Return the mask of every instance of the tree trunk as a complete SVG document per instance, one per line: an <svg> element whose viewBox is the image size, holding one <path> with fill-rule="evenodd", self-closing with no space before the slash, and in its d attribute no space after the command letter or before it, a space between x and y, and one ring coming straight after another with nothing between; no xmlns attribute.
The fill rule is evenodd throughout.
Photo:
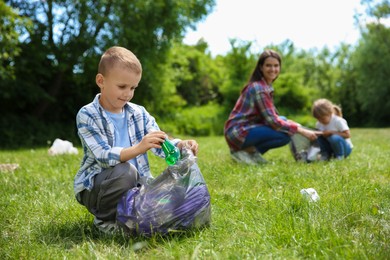
<svg viewBox="0 0 390 260"><path fill-rule="evenodd" d="M56 74L54 82L51 86L48 91L48 95L54 99L57 99L59 93L62 87L63 81L64 71L60 71ZM42 118L52 101L48 99L44 99L43 101L38 104L37 105L32 113L34 117L38 119L42 119Z"/></svg>

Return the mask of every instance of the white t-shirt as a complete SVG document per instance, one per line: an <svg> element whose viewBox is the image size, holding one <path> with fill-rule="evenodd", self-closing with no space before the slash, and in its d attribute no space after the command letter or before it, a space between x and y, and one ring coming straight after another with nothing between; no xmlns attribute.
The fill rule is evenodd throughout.
<svg viewBox="0 0 390 260"><path fill-rule="evenodd" d="M343 118L333 114L332 115L331 119L329 123L325 125L319 122L316 123L316 129L320 130L321 131L333 131L342 132L348 130L349 130L349 128L346 120ZM351 139L352 138L348 138L346 139L345 139L348 144L349 142L351 149L353 146Z"/></svg>

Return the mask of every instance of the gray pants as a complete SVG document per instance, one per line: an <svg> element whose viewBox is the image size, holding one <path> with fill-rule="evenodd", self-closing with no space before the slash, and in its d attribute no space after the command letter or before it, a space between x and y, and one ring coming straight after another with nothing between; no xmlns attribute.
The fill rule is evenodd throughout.
<svg viewBox="0 0 390 260"><path fill-rule="evenodd" d="M85 190L81 193L81 203L94 215L101 220L115 220L116 216L117 205L122 196L129 190L137 186L139 175L137 170L133 165L126 162L127 163L121 163L115 166L105 170L99 174L96 175L94 179L94 185L91 191Z"/></svg>

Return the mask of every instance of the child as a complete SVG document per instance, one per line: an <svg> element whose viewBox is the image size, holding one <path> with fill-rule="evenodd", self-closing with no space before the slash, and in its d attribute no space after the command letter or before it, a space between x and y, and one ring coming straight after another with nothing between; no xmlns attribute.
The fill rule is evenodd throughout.
<svg viewBox="0 0 390 260"><path fill-rule="evenodd" d="M349 156L352 151L353 145L351 141L351 137L349 128L346 120L342 117L341 108L335 105L330 101L326 99L320 99L315 101L312 107L312 113L314 117L318 120L315 127L323 133L319 136L317 140L320 146L321 152L321 160L329 160L332 156L340 160L345 158Z"/></svg>
<svg viewBox="0 0 390 260"><path fill-rule="evenodd" d="M78 132L83 148L84 155L80 168L75 177L74 184L74 191L78 202L86 207L95 217L95 225L104 232L114 231L116 227L115 221L117 204L122 195L130 189L137 186L141 177L151 176L147 153L148 149L158 156L165 157L160 145L166 139L166 134L160 130L155 120L143 107L130 102L141 79L142 67L137 57L130 51L122 47L111 47L101 57L96 78L96 83L100 89L100 94L96 95L93 102L81 108L76 119ZM179 149L186 145L196 156L198 149L198 143L194 140L182 141L176 138L173 142Z"/></svg>

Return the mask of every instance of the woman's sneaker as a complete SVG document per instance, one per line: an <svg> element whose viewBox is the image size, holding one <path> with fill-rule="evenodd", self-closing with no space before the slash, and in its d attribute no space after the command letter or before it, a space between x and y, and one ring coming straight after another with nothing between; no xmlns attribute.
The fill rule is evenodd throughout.
<svg viewBox="0 0 390 260"><path fill-rule="evenodd" d="M253 159L256 163L260 164L264 164L268 163L268 161L262 157L262 155L258 152L256 152L249 155L253 156L252 157L252 161Z"/></svg>
<svg viewBox="0 0 390 260"><path fill-rule="evenodd" d="M252 165L256 164L256 163L253 159L251 155L247 152L243 151L237 151L235 152L231 152L231 156L233 160L239 163L251 164Z"/></svg>
<svg viewBox="0 0 390 260"><path fill-rule="evenodd" d="M241 150L242 151L231 152L231 156L233 160L239 163L243 163L252 165L259 164L263 164L268 162L257 152L253 153L249 153Z"/></svg>

